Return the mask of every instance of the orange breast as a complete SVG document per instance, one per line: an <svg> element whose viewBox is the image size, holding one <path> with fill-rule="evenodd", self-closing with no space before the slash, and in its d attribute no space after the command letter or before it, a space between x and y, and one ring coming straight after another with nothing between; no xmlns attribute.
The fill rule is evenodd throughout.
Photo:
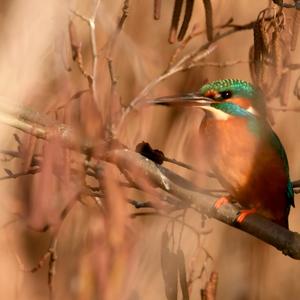
<svg viewBox="0 0 300 300"><path fill-rule="evenodd" d="M288 178L282 161L276 150L264 139L259 139L258 136L249 130L246 119L237 117L233 117L226 120L217 120L210 118L205 118L200 128L201 133L204 140L209 161L213 170L221 183L234 197L241 205L251 208L254 207L263 215L272 220L283 225L287 224L288 208L286 193Z"/></svg>

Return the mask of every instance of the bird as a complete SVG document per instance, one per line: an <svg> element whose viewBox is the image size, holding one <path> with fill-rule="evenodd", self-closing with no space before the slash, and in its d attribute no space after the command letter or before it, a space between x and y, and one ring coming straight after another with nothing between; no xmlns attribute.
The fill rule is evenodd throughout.
<svg viewBox="0 0 300 300"><path fill-rule="evenodd" d="M242 223L248 215L256 213L288 229L288 218L290 207L294 205L294 196L293 187L289 174L289 165L285 150L279 138L273 130L267 119L266 106L262 91L247 81L236 79L220 79L203 85L200 89L194 92L181 95L156 98L149 102L153 104L171 106L187 106L200 107L205 113L199 128L199 138L202 138L209 165L219 182L228 192L229 196L219 198L214 207L217 209L225 203L235 201L242 207L236 221Z"/></svg>

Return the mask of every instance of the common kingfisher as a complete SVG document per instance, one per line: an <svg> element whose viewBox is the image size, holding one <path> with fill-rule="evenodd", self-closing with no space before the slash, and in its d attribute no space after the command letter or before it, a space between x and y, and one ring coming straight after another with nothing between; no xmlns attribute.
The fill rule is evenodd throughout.
<svg viewBox="0 0 300 300"><path fill-rule="evenodd" d="M225 201L231 201L232 198L244 208L236 220L242 222L247 215L255 212L267 218L276 223L288 228L288 217L291 205L294 206L294 197L293 186L290 180L287 156L283 146L278 137L272 129L267 120L265 102L261 91L246 81L235 79L224 79L205 84L196 92L179 96L163 97L155 99L151 103L162 105L196 106L204 109L205 115L200 126L200 130L210 167L221 184L230 193L229 197L219 199L215 206L219 207Z"/></svg>

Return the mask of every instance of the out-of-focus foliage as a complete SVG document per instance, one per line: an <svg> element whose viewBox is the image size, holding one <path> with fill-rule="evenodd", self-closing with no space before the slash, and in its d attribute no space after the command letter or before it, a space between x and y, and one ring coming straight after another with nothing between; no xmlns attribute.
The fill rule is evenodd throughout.
<svg viewBox="0 0 300 300"><path fill-rule="evenodd" d="M73 151L65 148L54 138L46 142L18 132L18 137L13 138L14 130L1 124L1 149L19 149L20 158L9 162L7 155L3 156L3 176L13 177L18 172L30 174L1 182L0 241L0 299L48 299L47 275L51 280L55 265L52 290L54 299L173 299L185 297L188 290L191 299L200 299L200 290L210 287L213 295L218 276L217 299L296 299L300 292L297 279L300 275L298 264L253 238L212 220L205 220L198 212L181 210L172 213L172 207L165 208L160 199L164 196L137 172L136 177L140 190L126 187L127 178L112 165L104 162L98 167L99 158L94 158L95 154L106 152L102 141L110 140L113 134L119 139L111 142L112 147L123 144L132 149L140 142L147 141L155 148L163 150L164 154L203 170L206 163L199 151L198 128L203 114L196 110L183 111L148 107L129 110L128 104L133 100L197 90L205 81L223 78L238 78L255 82L265 91L271 109L269 114L288 153L292 179L300 178L298 162L300 143L296 134L300 128L299 117L295 111L281 111L300 106L292 91L298 75L299 49L296 38L299 12L294 9L281 10L267 1L176 1L177 7L174 11L175 1L119 1L101 0L96 10L95 1L71 1L1 0L0 5L0 101L26 105L46 117L39 121L50 128L57 122L72 126L76 136L94 144L93 153L79 154L79 142ZM214 179L170 166L177 172L203 187L219 188ZM128 204L128 199L149 200L161 215L131 216L139 205L147 212L148 206L132 200L133 206ZM299 212L296 198L296 208L290 214L290 228L295 231L300 231ZM46 252L44 266L35 273L27 272L36 266ZM188 59L180 67L185 72L175 72L174 66L184 58ZM220 39L225 30L238 31ZM239 26L248 25L248 30L242 30ZM215 40L210 47L199 49ZM164 77L170 70L173 75Z"/></svg>

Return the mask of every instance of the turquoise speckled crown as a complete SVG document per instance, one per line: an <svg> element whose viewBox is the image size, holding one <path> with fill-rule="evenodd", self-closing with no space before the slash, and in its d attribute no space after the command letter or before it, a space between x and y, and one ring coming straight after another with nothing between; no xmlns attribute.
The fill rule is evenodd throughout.
<svg viewBox="0 0 300 300"><path fill-rule="evenodd" d="M231 91L233 95L238 96L244 97L249 99L253 99L260 98L258 91L253 85L248 82L242 80L236 79L226 79L222 80L219 80L211 82L202 86L200 90L200 94L203 95L208 91L210 90L214 90L220 92L227 91L225 90L229 90Z"/></svg>

